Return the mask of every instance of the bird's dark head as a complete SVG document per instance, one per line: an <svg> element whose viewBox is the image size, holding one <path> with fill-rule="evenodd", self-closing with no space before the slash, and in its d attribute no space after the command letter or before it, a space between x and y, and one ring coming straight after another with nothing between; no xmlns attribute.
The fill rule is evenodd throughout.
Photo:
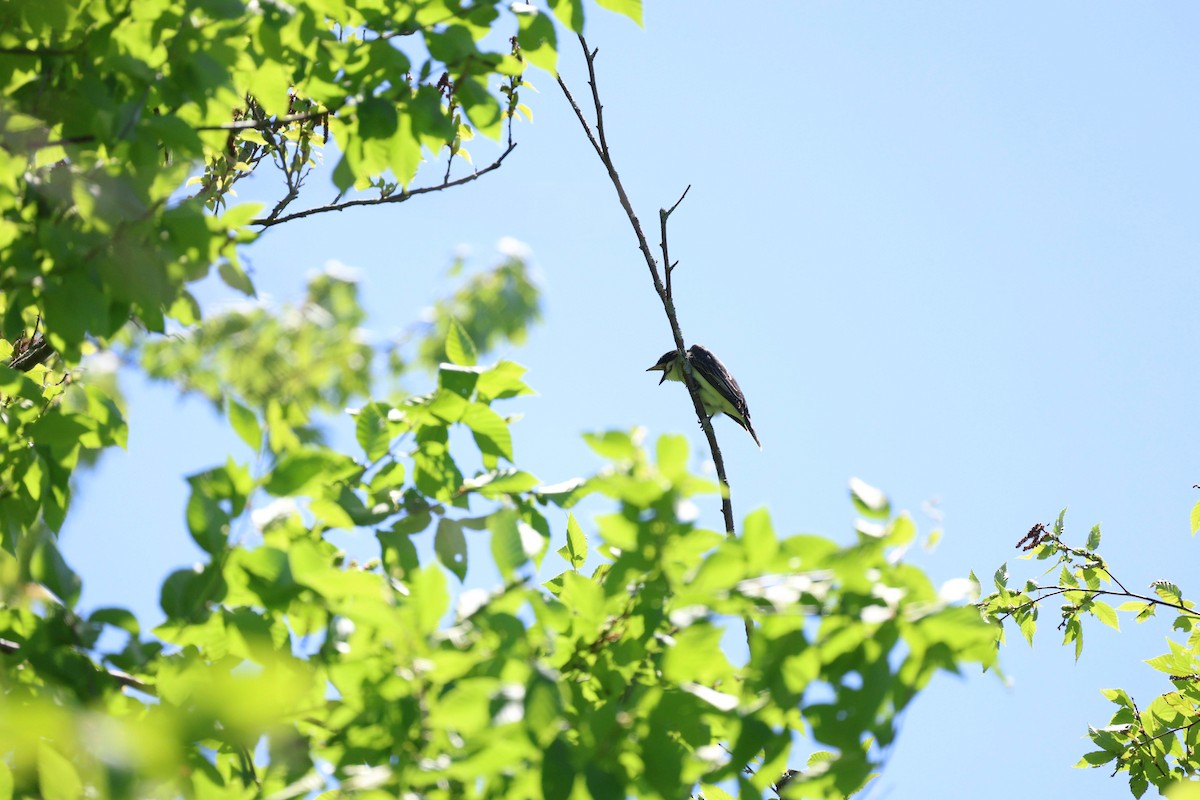
<svg viewBox="0 0 1200 800"><path fill-rule="evenodd" d="M678 352L675 350L671 350L666 353L652 366L645 371L658 371L662 372L659 385L671 376L672 371L676 369L678 365Z"/></svg>

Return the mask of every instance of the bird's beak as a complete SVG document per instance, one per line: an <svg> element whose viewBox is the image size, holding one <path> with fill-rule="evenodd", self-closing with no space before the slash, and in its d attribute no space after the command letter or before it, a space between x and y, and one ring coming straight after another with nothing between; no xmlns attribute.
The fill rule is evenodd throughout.
<svg viewBox="0 0 1200 800"><path fill-rule="evenodd" d="M667 370L664 366L656 364L645 371L662 371L662 377L660 378L659 385L660 385L666 380L667 374Z"/></svg>

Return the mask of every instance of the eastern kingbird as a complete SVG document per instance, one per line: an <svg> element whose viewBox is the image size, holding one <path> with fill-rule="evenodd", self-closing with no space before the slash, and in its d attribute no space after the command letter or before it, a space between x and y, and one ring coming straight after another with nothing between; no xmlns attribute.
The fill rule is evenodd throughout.
<svg viewBox="0 0 1200 800"><path fill-rule="evenodd" d="M720 360L707 348L697 344L690 347L687 352L699 390L703 407L710 418L718 413L724 413L748 432L761 450L761 445L751 423L747 402L737 382ZM648 371L659 371L663 373L660 384L666 380L684 382L683 371L676 349L664 354Z"/></svg>

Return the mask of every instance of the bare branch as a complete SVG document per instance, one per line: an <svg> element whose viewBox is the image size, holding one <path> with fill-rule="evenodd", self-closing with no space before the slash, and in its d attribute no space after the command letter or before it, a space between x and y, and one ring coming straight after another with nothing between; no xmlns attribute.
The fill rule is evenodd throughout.
<svg viewBox="0 0 1200 800"><path fill-rule="evenodd" d="M39 364L43 363L51 357L55 351L42 334L38 333L27 339L17 339L15 350L8 363L9 367L18 371L27 372Z"/></svg>
<svg viewBox="0 0 1200 800"><path fill-rule="evenodd" d="M663 254L663 259L665 278L665 290L668 297L673 297L671 280L672 274L677 262L671 262L668 252L667 241L667 223L670 216L678 207L686 196L691 187L690 183L675 204L668 210L660 210L661 241L660 242Z"/></svg>
<svg viewBox="0 0 1200 800"><path fill-rule="evenodd" d="M493 163L467 176L449 182L403 191L398 194L381 197L350 200L312 208L275 218L262 218L253 220L250 224L257 225L265 228L322 213L344 210L351 207L388 204L404 202L418 195L439 191L468 183L498 168L517 145L513 142Z"/></svg>

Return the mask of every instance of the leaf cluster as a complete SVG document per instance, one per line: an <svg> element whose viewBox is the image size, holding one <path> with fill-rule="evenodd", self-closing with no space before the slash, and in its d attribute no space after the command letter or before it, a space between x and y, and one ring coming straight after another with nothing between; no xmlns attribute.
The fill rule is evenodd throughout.
<svg viewBox="0 0 1200 800"><path fill-rule="evenodd" d="M230 460L190 476L185 525L205 558L166 577L160 592L165 621L150 631L122 608L78 609L78 579L60 557L30 559L37 569L12 572L0 614L3 631L0 787L52 796L296 796L321 792L442 797L723 796L723 785L757 798L776 786L786 797L841 797L864 786L897 733L897 717L936 671L992 662L994 634L973 608L948 605L921 572L898 557L916 534L911 520L880 505L857 504L872 520L849 546L815 535L780 536L762 510L750 515L738 540L697 526L691 507L718 487L688 469L692 457L683 436L663 436L648 451L637 432L611 431L586 438L605 466L592 475L547 486L518 466L510 417L499 410L531 391L514 362L487 363L464 325L451 324L434 385L396 401L366 401L352 415L356 450L344 452L294 426L329 402L320 392L257 393L231 354L269 346L288 319L295 342L318 342L319 330L361 322L354 286L321 275L310 289L334 318L256 308L246 338L207 339L208 359L196 365L164 345L146 349L163 376L212 391L237 432L260 452L255 466ZM376 554L356 562L334 543L338 531L371 531ZM722 646L745 616L754 621L746 662L736 663ZM575 515L583 503L598 510L590 520ZM200 326L229 330L219 315ZM354 371L337 390L353 395ZM483 568L499 580L470 581ZM168 340L186 350L193 336Z"/></svg>
<svg viewBox="0 0 1200 800"><path fill-rule="evenodd" d="M1065 509L1050 528L1039 523L1018 544L1032 558L1052 563L1044 575L1057 574L1056 582L1029 580L1019 589L1010 587L1007 565L1002 565L994 577L995 592L980 600L984 615L1000 623L1014 623L1032 646L1041 607L1052 598L1058 603L1059 627L1064 633L1063 644L1072 644L1078 660L1083 650L1084 620L1090 616L1119 631L1119 613L1132 614L1139 624L1163 611L1173 615L1172 631L1182 639L1168 638L1169 653L1145 660L1151 668L1166 675L1174 688L1153 699L1143 710L1124 689L1106 689L1101 693L1118 707L1106 726L1088 728L1088 736L1098 749L1083 755L1077 767L1112 767L1113 775L1126 771L1133 796L1141 797L1151 785L1163 792L1200 775L1200 687L1200 617L1194 601L1186 599L1177 585L1164 579L1152 582L1147 593L1130 591L1112 572L1098 552L1101 536L1099 525L1092 528L1083 547L1070 546L1063 541ZM1102 598L1125 600L1115 607Z"/></svg>

